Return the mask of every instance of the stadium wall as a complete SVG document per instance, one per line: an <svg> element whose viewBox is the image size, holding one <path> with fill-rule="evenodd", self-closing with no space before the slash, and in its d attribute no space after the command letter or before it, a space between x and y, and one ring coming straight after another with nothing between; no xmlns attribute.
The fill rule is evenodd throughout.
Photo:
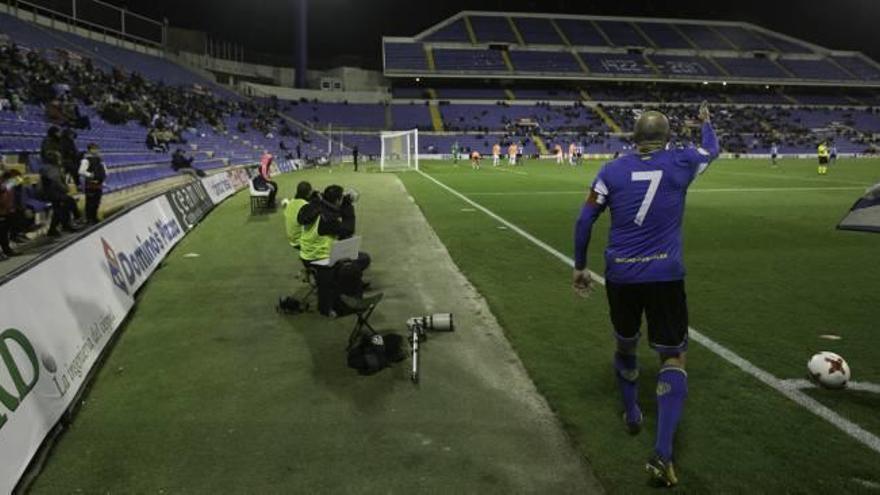
<svg viewBox="0 0 880 495"><path fill-rule="evenodd" d="M245 168L235 168L181 186L134 206L43 259L29 269L0 280L0 459L0 493L11 493L45 441L59 431L58 421L74 407L101 355L134 306L136 294L173 247L217 205L248 185L251 173ZM280 163L278 172L291 172L291 163Z"/></svg>
<svg viewBox="0 0 880 495"><path fill-rule="evenodd" d="M177 56L177 61L188 66L212 73L211 80L215 79L213 73L218 73L252 79L254 78L271 80L274 85L288 87L293 87L295 78L295 69L290 67L279 67L241 62L216 58L203 54L181 51Z"/></svg>
<svg viewBox="0 0 880 495"><path fill-rule="evenodd" d="M238 88L241 92L249 96L260 97L274 96L281 100L299 100L303 98L310 101L314 100L327 103L366 103L371 104L386 103L391 100L391 95L385 88L375 89L371 91L328 91L313 89L300 89L259 84L247 82L240 82Z"/></svg>

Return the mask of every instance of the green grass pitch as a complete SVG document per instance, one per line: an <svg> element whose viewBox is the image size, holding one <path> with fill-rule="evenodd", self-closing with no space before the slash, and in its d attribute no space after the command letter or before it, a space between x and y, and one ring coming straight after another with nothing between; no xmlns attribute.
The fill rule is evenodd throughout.
<svg viewBox="0 0 880 495"><path fill-rule="evenodd" d="M692 326L779 378L804 378L806 361L816 350L834 350L848 359L855 380L880 384L880 367L877 363L877 302L880 298L880 235L835 231L836 224L866 187L880 180L880 163L876 160L842 160L826 176L818 177L813 160L785 160L775 169L766 161L720 160L695 182L688 197L684 231L687 284ZM653 422L637 439L622 434L616 391L610 365L613 346L604 293L601 289L587 301L577 299L569 288L570 270L558 260L418 174L401 174L404 181L464 273L486 297L531 374L605 484L612 491L630 492L641 485L635 469L652 447ZM690 393L676 446L682 488L690 492L804 492L865 490L880 483L880 456L702 347L693 343L689 355ZM521 167L493 169L485 164L476 172L466 164L423 162L422 170L567 255L571 254L573 223L600 162L577 168L533 161ZM880 395L866 392L809 391L813 397L874 434L880 436ZM643 371L639 397L649 416L654 417L653 390L657 359L644 343L639 355ZM589 258L590 268L602 274L608 214L596 225ZM843 337L835 342L819 337L828 334Z"/></svg>
<svg viewBox="0 0 880 495"><path fill-rule="evenodd" d="M522 440L503 453L456 424L527 439L518 415L483 391L457 395L473 369L444 369L444 386L414 392L402 367L390 375L358 380L344 367L340 341L351 328L351 320L326 320L313 315L283 319L266 302L289 289L297 270L282 238L280 214L249 217L246 192L225 202L177 247L138 297L139 303L107 358L72 425L60 439L32 488L33 493L83 492L162 493L515 493L517 473L483 471L476 461L492 456L540 464L540 451ZM819 349L835 351L847 358L857 382L880 383L877 311L880 288L880 235L834 230L861 191L880 179L880 160L842 160L821 178L812 160L786 160L776 169L763 161L719 160L694 184L688 198L684 230L691 326L779 378L805 378L807 358ZM648 421L639 437L625 434L611 361L614 344L602 287L586 300L575 297L570 287L570 267L415 171L397 174L407 191L399 190L391 174L355 173L337 167L279 176L282 190L289 192L299 179L356 186L362 191L358 222L370 250L406 238L391 221L410 193L466 278L483 294L535 384L556 413L579 454L589 461L600 483L610 493L650 493L642 467L653 445L656 356L642 343L640 397ZM688 354L689 396L676 445L680 489L689 493L877 493L880 489L880 455L694 342ZM423 161L421 170L569 256L574 222L599 161L576 168L533 160L520 167L470 169L467 163ZM807 394L875 435L880 435L880 393L813 390ZM449 436L466 448L427 454L414 430ZM608 220L604 214L594 231L589 263L600 274ZM379 324L399 324L411 309L388 304L376 311ZM386 289L405 293L406 278L379 257L373 270L400 281ZM425 356L438 357L441 340ZM487 418L508 418L501 426ZM461 403L440 399L461 396Z"/></svg>

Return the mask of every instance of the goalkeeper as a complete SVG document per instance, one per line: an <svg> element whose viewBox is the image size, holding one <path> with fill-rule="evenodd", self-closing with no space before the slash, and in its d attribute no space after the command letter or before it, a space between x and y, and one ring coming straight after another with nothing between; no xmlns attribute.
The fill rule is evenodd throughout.
<svg viewBox="0 0 880 495"><path fill-rule="evenodd" d="M630 434L638 434L644 420L637 399L638 366L636 353L643 313L646 318L649 345L660 354L661 367L657 379L657 431L654 451L645 466L654 484L670 487L678 483L673 464L673 440L687 394L688 377L685 371L685 355L688 343L688 312L685 294L681 228L688 187L719 154L719 144L709 120L709 108L703 103L698 114L702 124L702 145L697 148L666 148L671 134L667 116L655 111L644 112L635 124L634 139L639 153L623 156L604 165L593 182L575 228L575 269L573 273L573 288L579 295L588 296L592 277L587 268L587 250L593 225L598 216L607 208L611 208L611 228L605 253L606 269L606 290L612 323L617 341L614 367L624 406L623 420Z"/></svg>

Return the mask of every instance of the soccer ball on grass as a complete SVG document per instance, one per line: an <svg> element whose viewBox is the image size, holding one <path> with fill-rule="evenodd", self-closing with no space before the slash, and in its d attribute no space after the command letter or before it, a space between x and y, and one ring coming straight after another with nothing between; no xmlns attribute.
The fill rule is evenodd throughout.
<svg viewBox="0 0 880 495"><path fill-rule="evenodd" d="M851 375L849 366L843 358L837 354L827 351L822 351L813 355L810 359L807 364L809 374L812 380L819 385L825 388L834 389L841 389L846 387Z"/></svg>

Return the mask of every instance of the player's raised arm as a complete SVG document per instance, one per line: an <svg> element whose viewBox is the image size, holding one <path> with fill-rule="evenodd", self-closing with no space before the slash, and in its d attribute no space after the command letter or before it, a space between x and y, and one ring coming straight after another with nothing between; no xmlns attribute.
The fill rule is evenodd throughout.
<svg viewBox="0 0 880 495"><path fill-rule="evenodd" d="M698 151L708 157L709 161L716 159L719 156L720 148L718 140L710 120L710 114L707 102L703 102L700 107L698 116L701 123L701 145Z"/></svg>
<svg viewBox="0 0 880 495"><path fill-rule="evenodd" d="M606 198L608 192L607 187L601 179L601 172L591 188L575 225L575 251L574 255L575 263L572 282L575 292L582 297L588 297L592 280L587 265L587 253L594 222L605 208Z"/></svg>
<svg viewBox="0 0 880 495"><path fill-rule="evenodd" d="M703 173L708 168L709 164L719 156L720 152L720 146L716 135L710 121L710 114L707 103L704 102L700 105L698 117L701 122L701 143L699 147L686 150L683 155L688 166L693 167L694 178Z"/></svg>

